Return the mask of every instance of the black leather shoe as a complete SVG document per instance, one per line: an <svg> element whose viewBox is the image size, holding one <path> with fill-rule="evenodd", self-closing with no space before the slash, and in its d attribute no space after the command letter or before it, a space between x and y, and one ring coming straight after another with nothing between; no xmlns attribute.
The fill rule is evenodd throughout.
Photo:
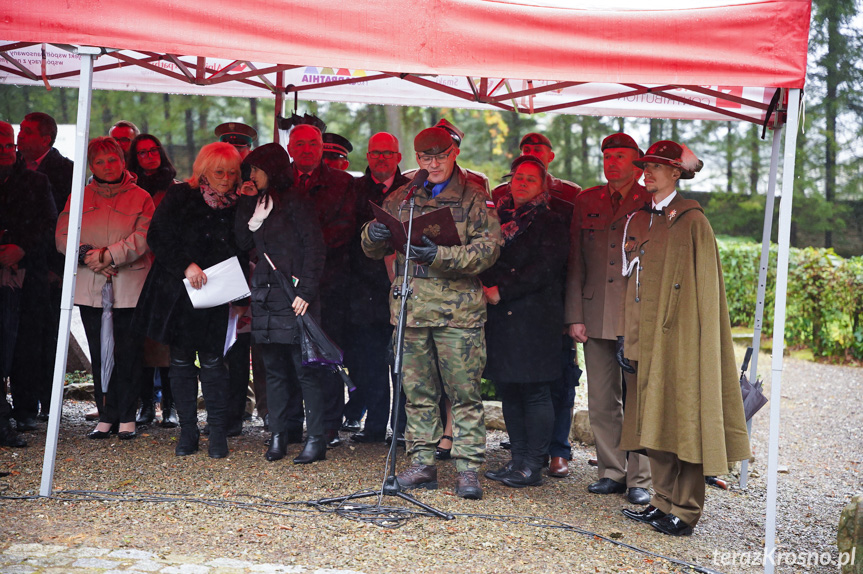
<svg viewBox="0 0 863 574"><path fill-rule="evenodd" d="M502 478L501 482L508 487L520 488L530 486L537 486L543 484L540 470L533 470L526 466L522 466L521 468L514 470Z"/></svg>
<svg viewBox="0 0 863 574"><path fill-rule="evenodd" d="M651 521L650 524L652 526L657 530L665 534L673 536L688 536L693 534L693 527L682 521L681 519L674 515L669 513L661 518Z"/></svg>
<svg viewBox="0 0 863 574"><path fill-rule="evenodd" d="M131 440L137 438L138 436L137 430L133 431L123 431L118 433L118 438L121 440Z"/></svg>
<svg viewBox="0 0 863 574"><path fill-rule="evenodd" d="M588 487L589 492L596 494L618 494L625 493L627 489L625 484L613 480L609 478L603 478L595 482L591 483Z"/></svg>
<svg viewBox="0 0 863 574"><path fill-rule="evenodd" d="M368 430L370 429L365 429L357 433L352 434L350 438L353 442L364 443L385 442L386 438L386 431L376 432Z"/></svg>
<svg viewBox="0 0 863 574"><path fill-rule="evenodd" d="M175 451L175 456L185 456L193 454L199 450L199 442L200 432L196 425L190 426L181 426L181 433Z"/></svg>
<svg viewBox="0 0 863 574"><path fill-rule="evenodd" d="M438 442L435 452L435 458L438 460L447 460L451 459L451 448L444 448L440 447ZM440 440L448 439L452 445L453 437L448 435L443 435Z"/></svg>
<svg viewBox="0 0 863 574"><path fill-rule="evenodd" d="M265 454L265 458L269 461L277 461L285 457L287 446L287 433L273 433L270 440L268 449Z"/></svg>
<svg viewBox="0 0 863 574"><path fill-rule="evenodd" d="M485 472L484 475L485 477L495 481L502 481L509 473L513 471L514 467L514 462L511 460L501 467L496 470L490 470Z"/></svg>
<svg viewBox="0 0 863 574"><path fill-rule="evenodd" d="M234 437L242 435L243 427L243 423L242 419L229 424L226 428L226 433L228 437Z"/></svg>
<svg viewBox="0 0 863 574"><path fill-rule="evenodd" d="M227 457L229 453L229 449L227 439L226 428L221 425L210 425L210 431L208 445L208 454L210 458L219 459Z"/></svg>
<svg viewBox="0 0 863 574"><path fill-rule="evenodd" d="M43 410L36 417L38 421L46 422L49 420L50 414L49 412Z"/></svg>
<svg viewBox="0 0 863 574"><path fill-rule="evenodd" d="M341 445L341 441L338 430L333 429L325 431L325 435L327 448L335 448Z"/></svg>
<svg viewBox="0 0 863 574"><path fill-rule="evenodd" d="M175 408L171 405L168 409L163 407L162 414L162 420L160 426L164 428L175 428L179 426L179 421L177 413Z"/></svg>
<svg viewBox="0 0 863 574"><path fill-rule="evenodd" d="M360 431L361 427L361 423L360 420L354 419L345 419L345 420L340 429L343 432L350 432L354 433Z"/></svg>
<svg viewBox="0 0 863 574"><path fill-rule="evenodd" d="M34 417L27 417L23 419L16 419L16 426L18 432L24 432L36 430L38 427L38 420Z"/></svg>
<svg viewBox="0 0 863 574"><path fill-rule="evenodd" d="M27 447L27 442L17 434L17 433L8 422L0 423L0 446L19 448Z"/></svg>
<svg viewBox="0 0 863 574"><path fill-rule="evenodd" d="M101 440L110 438L112 432L108 431L104 431L94 430L86 434L89 439Z"/></svg>
<svg viewBox="0 0 863 574"><path fill-rule="evenodd" d="M155 418L155 405L153 401L144 401L135 422L139 426L149 425Z"/></svg>
<svg viewBox="0 0 863 574"><path fill-rule="evenodd" d="M649 505L644 511L637 511L629 509L622 509L621 511L626 517L639 522L648 523L663 518L667 514L652 505Z"/></svg>
<svg viewBox="0 0 863 574"><path fill-rule="evenodd" d="M511 448L511 442L509 441L501 441L500 443L500 447L503 449L510 450Z"/></svg>
<svg viewBox="0 0 863 574"><path fill-rule="evenodd" d="M627 499L631 504L640 505L648 505L652 497L647 489L636 487L628 488Z"/></svg>
<svg viewBox="0 0 863 574"><path fill-rule="evenodd" d="M307 464L326 459L327 442L325 434L324 435L309 436L302 451L293 461L296 464Z"/></svg>
<svg viewBox="0 0 863 574"><path fill-rule="evenodd" d="M269 413L265 414L262 420L263 420L263 427L265 431L270 429L269 428Z"/></svg>

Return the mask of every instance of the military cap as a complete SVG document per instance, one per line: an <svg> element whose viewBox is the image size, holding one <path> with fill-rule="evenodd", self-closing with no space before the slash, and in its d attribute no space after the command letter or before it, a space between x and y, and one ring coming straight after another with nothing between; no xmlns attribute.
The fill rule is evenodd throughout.
<svg viewBox="0 0 863 574"><path fill-rule="evenodd" d="M257 138L257 133L255 129L245 124L238 122L227 122L217 126L214 131L218 141L228 143L235 146L250 146Z"/></svg>
<svg viewBox="0 0 863 574"><path fill-rule="evenodd" d="M347 138L335 133L328 133L330 132L322 134L323 148L324 153L331 152L346 158L353 149L352 145Z"/></svg>
<svg viewBox="0 0 863 574"><path fill-rule="evenodd" d="M681 171L681 179L692 179L695 173L699 171L703 166L703 162L697 158L693 152L686 146L670 140L664 140L652 144L643 157L638 160L634 160L633 163L643 170L645 163L653 163L671 166Z"/></svg>
<svg viewBox="0 0 863 574"><path fill-rule="evenodd" d="M549 139L545 135L535 132L524 135L520 142L519 149L526 145L543 145L552 148L552 145Z"/></svg>
<svg viewBox="0 0 863 574"><path fill-rule="evenodd" d="M454 145L449 131L439 127L425 128L415 137L414 144L415 151L418 153L435 154L440 154Z"/></svg>
<svg viewBox="0 0 863 574"><path fill-rule="evenodd" d="M465 134L453 124L446 119L442 117L439 122L432 127L438 127L443 129L447 131L458 148L460 144L463 140Z"/></svg>
<svg viewBox="0 0 863 574"><path fill-rule="evenodd" d="M602 142L601 146L601 150L604 151L607 149L622 148L626 148L635 150L639 152L639 157L643 157L644 153L636 143L632 137L624 133L616 133L606 137Z"/></svg>

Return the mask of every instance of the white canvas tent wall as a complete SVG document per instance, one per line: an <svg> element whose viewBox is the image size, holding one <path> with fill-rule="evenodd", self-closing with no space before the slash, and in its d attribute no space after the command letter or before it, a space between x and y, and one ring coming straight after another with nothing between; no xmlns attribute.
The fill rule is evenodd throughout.
<svg viewBox="0 0 863 574"><path fill-rule="evenodd" d="M0 37L14 42L0 46L0 81L72 86L76 75L80 88L74 182L71 205L73 220L80 219L91 89L105 77L104 87L175 92L245 95L247 89L265 90L277 97L317 90L310 98L381 103L494 108L673 118L729 118L760 123L765 119L769 97L782 88L780 109L769 119L778 128L786 123L774 326L767 517L765 551L771 557L775 544L779 409L794 160L800 92L805 82L810 0L692 0L682 9L680 1L656 0L649 5L631 0L610 0L601 10L582 0L434 0L421 4L404 0L355 1L325 0L248 1L239 6L230 0L126 2L122 0L32 0L13 4L7 0L0 26ZM54 389L41 493L51 495L66 348L61 340L56 357ZM60 338L68 339L75 260L66 261ZM64 56L55 59L80 60L80 71L56 70L42 43ZM133 80L110 79L111 73L133 67L152 73ZM780 131L775 130L770 184L775 183L779 163ZM302 69L315 79L286 81L286 74ZM79 229L69 233L70 254L77 246ZM177 86L158 85L161 78L171 78ZM773 572L772 560L766 561L765 572ZM329 68L338 79L326 81ZM762 255L762 272L766 270L766 252ZM774 189L768 189L770 206Z"/></svg>

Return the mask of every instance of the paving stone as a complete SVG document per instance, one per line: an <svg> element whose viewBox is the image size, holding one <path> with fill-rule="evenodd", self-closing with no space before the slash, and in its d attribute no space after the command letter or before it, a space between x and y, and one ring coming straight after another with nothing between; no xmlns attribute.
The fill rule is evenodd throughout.
<svg viewBox="0 0 863 574"><path fill-rule="evenodd" d="M3 554L23 554L29 556L43 556L65 550L64 546L55 545L27 544L18 543L16 544L12 544Z"/></svg>
<svg viewBox="0 0 863 574"><path fill-rule="evenodd" d="M206 565L214 567L239 568L249 568L254 565L252 562L224 557L208 561Z"/></svg>
<svg viewBox="0 0 863 574"><path fill-rule="evenodd" d="M71 548L67 551L70 555L83 558L88 557L96 557L103 556L109 553L111 551L109 549L90 547L81 547L77 548Z"/></svg>
<svg viewBox="0 0 863 574"><path fill-rule="evenodd" d="M170 564L204 564L207 558L203 556L197 555L168 554L160 557L161 561Z"/></svg>
<svg viewBox="0 0 863 574"><path fill-rule="evenodd" d="M35 567L44 567L57 566L70 563L75 559L63 553L55 554L48 556L31 556L22 561L25 565L31 565Z"/></svg>
<svg viewBox="0 0 863 574"><path fill-rule="evenodd" d="M264 563L266 564L258 564L251 567L248 571L255 573L259 572L269 574L298 574L305 573L309 570L302 566L290 566Z"/></svg>
<svg viewBox="0 0 863 574"><path fill-rule="evenodd" d="M108 570L101 574L146 574L148 573L137 570L128 570L124 569L120 570L114 569L116 570Z"/></svg>
<svg viewBox="0 0 863 574"><path fill-rule="evenodd" d="M71 567L86 568L112 569L122 565L118 561L110 560L106 560L98 558L91 558L80 558L73 563Z"/></svg>
<svg viewBox="0 0 863 574"><path fill-rule="evenodd" d="M131 567L137 570L145 572L157 572L166 565L164 563L156 562L152 560L143 560L133 564Z"/></svg>
<svg viewBox="0 0 863 574"><path fill-rule="evenodd" d="M155 553L134 549L119 549L109 553L107 557L124 559L127 558L139 560L150 560L155 557Z"/></svg>
<svg viewBox="0 0 863 574"><path fill-rule="evenodd" d="M212 569L201 564L182 564L177 566L170 566L163 568L160 572L163 574L210 574Z"/></svg>
<svg viewBox="0 0 863 574"><path fill-rule="evenodd" d="M364 574L361 572L351 570L333 569L316 569L308 574Z"/></svg>
<svg viewBox="0 0 863 574"><path fill-rule="evenodd" d="M4 566L2 572L5 574L30 574L36 572L36 568L29 566L19 564L17 565Z"/></svg>

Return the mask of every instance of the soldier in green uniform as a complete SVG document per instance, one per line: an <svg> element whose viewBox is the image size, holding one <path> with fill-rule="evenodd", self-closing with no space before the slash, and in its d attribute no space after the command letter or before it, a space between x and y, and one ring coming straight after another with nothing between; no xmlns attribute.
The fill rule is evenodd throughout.
<svg viewBox="0 0 863 574"><path fill-rule="evenodd" d="M484 461L486 436L479 381L487 359L483 328L486 318L486 306L478 274L493 265L499 255L501 243L500 224L494 206L482 186L471 180L456 162L459 151L446 130L434 126L419 133L414 142L418 166L429 171L427 183L414 191L415 217L445 207L450 207L462 245L440 247L427 237L423 238L424 246L411 246L409 272L412 291L407 307L403 369L407 422L405 437L412 465L397 476L400 488L437 488L437 470L435 464L435 448L443 433L439 409L441 390L436 372L440 371L440 381L452 402L454 426L454 441L451 453L459 473L455 492L463 498L480 499L483 493L476 473ZM363 226L361 247L370 258L381 259L394 251L389 230L383 223L374 220ZM407 185L389 194L382 204L384 210L404 222L409 216L406 199L411 187ZM391 299L391 322L396 325L400 304ZM404 255L399 253L395 263L398 275L404 271ZM393 284L400 285L402 280L397 274Z"/></svg>

